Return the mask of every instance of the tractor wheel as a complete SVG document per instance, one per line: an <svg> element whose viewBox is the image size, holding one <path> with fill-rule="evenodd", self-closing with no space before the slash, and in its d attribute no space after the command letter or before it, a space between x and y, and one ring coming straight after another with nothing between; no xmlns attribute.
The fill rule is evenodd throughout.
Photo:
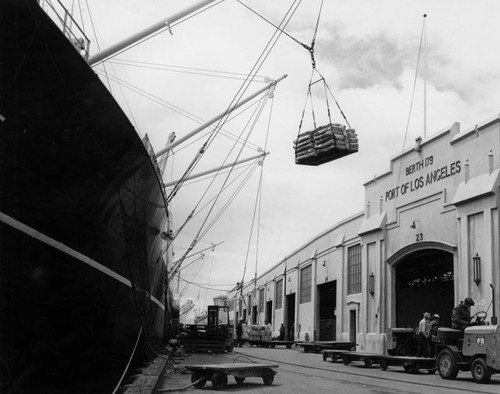
<svg viewBox="0 0 500 394"><path fill-rule="evenodd" d="M200 372L196 372L195 370L191 376L191 382L194 383L194 387L198 388L202 388L205 386L206 382L206 380Z"/></svg>
<svg viewBox="0 0 500 394"><path fill-rule="evenodd" d="M487 383L490 381L492 373L491 368L487 366L486 361L480 357L475 359L472 363L471 367L471 371L473 379L476 383Z"/></svg>
<svg viewBox="0 0 500 394"><path fill-rule="evenodd" d="M409 350L408 347L404 344L398 344L395 350L395 355L400 356L406 356L409 354Z"/></svg>
<svg viewBox="0 0 500 394"><path fill-rule="evenodd" d="M444 349L438 354L437 361L437 366L440 376L444 379L451 380L456 378L458 374L459 370L458 366L457 366L454 353L449 349Z"/></svg>
<svg viewBox="0 0 500 394"><path fill-rule="evenodd" d="M235 376L235 382L236 380L237 384L241 384L245 381L245 377L241 377Z"/></svg>
<svg viewBox="0 0 500 394"><path fill-rule="evenodd" d="M219 372L212 374L212 387L216 390L222 389L226 386L228 381L227 376L226 374Z"/></svg>
<svg viewBox="0 0 500 394"><path fill-rule="evenodd" d="M262 372L262 378L265 385L270 385L273 383L274 379L274 374L273 370L269 368L265 368Z"/></svg>

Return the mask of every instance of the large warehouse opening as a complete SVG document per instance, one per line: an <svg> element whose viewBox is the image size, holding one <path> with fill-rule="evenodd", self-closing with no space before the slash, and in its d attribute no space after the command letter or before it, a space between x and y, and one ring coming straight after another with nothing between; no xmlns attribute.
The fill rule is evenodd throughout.
<svg viewBox="0 0 500 394"><path fill-rule="evenodd" d="M407 256L395 265L396 281L396 327L418 327L419 322L422 318L424 312L428 312L432 315L436 313L440 315L441 326L451 327L451 313L454 306L454 287L453 254L446 251L435 249L423 249L415 252Z"/></svg>
<svg viewBox="0 0 500 394"><path fill-rule="evenodd" d="M336 281L332 281L318 286L319 304L318 306L319 310L319 341L336 341L336 294L337 290Z"/></svg>

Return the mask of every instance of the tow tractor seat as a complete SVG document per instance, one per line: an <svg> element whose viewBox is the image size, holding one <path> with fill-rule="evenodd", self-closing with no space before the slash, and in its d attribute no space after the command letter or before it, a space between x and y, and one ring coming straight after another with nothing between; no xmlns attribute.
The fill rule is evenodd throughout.
<svg viewBox="0 0 500 394"><path fill-rule="evenodd" d="M462 330L454 329L446 327L439 327L438 330L438 338L440 341L447 340L463 340L464 334Z"/></svg>

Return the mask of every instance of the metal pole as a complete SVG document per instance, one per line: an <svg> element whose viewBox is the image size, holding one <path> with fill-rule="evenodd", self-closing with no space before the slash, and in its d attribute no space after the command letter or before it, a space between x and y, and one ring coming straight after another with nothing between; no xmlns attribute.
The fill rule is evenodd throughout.
<svg viewBox="0 0 500 394"><path fill-rule="evenodd" d="M183 180L185 181L207 175L214 172L219 171L232 166L237 165L256 159L263 157L264 157L270 153L268 152L263 152L263 153L238 161L231 163L209 170L204 171L187 177ZM174 185L179 182L179 180L175 180L164 184L165 188L166 187Z"/></svg>
<svg viewBox="0 0 500 394"><path fill-rule="evenodd" d="M163 28L168 27L173 23L199 9L215 1L216 0L206 0L185 9L177 13L172 16L162 20L151 26L139 32L104 50L89 58L88 62L90 66L92 66L106 59L131 45Z"/></svg>
<svg viewBox="0 0 500 394"><path fill-rule="evenodd" d="M284 79L288 76L286 74L281 77L267 85L253 94L239 102L235 104L222 113L201 125L193 131L182 137L177 139L167 146L161 150L156 153L156 158L158 158L180 144L203 130L209 126L243 105L257 96L264 92Z"/></svg>

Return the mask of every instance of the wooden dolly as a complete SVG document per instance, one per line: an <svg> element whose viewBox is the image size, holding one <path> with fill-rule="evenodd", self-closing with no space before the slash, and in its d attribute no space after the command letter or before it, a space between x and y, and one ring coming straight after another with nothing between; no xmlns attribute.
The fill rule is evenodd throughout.
<svg viewBox="0 0 500 394"><path fill-rule="evenodd" d="M370 353L350 351L331 350L330 352L335 352L343 361L344 365L348 365L351 361L360 361L364 362L364 367L369 367L375 364L379 364L383 356L382 354ZM332 359L333 361L333 356ZM324 357L325 360L325 356Z"/></svg>
<svg viewBox="0 0 500 394"><path fill-rule="evenodd" d="M314 351L315 353L319 353L323 350L350 350L357 345L353 342L349 342L327 341L315 341L310 343L301 343L299 346L303 347L305 353L310 351Z"/></svg>
<svg viewBox="0 0 500 394"><path fill-rule="evenodd" d="M292 345L296 342L292 341L277 341L269 340L271 341L257 340L248 340L249 343L251 347L254 345L258 346L256 347L274 348L277 346L284 346L288 349L291 349Z"/></svg>
<svg viewBox="0 0 500 394"><path fill-rule="evenodd" d="M349 352L349 350L344 350L330 349L326 349L328 350L323 350L322 354L323 356L323 361L327 361L327 357L328 359L330 357L332 360L332 362L335 362L342 358L342 354Z"/></svg>
<svg viewBox="0 0 500 394"><path fill-rule="evenodd" d="M274 380L274 375L277 373L274 369L279 367L279 365L273 364L245 363L227 363L225 364L188 365L181 366L187 370L192 371L191 381L196 388L201 388L210 380L214 389L218 390L224 388L228 382L228 375L233 375L237 384L242 384L247 377L261 377L265 385L271 385Z"/></svg>
<svg viewBox="0 0 500 394"><path fill-rule="evenodd" d="M382 356L379 363L381 369L385 371L390 366L402 366L406 372L417 373L421 369L427 369L428 374L434 374L436 371L436 362L435 358L429 358L410 356L392 356L388 355L386 356Z"/></svg>

